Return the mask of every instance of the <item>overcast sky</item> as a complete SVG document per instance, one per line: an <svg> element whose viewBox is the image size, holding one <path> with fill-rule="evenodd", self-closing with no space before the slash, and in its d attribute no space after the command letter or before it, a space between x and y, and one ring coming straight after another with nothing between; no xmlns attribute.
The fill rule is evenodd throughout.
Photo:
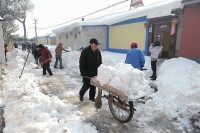
<svg viewBox="0 0 200 133"><path fill-rule="evenodd" d="M32 12L28 14L27 21L26 26L27 24L27 32L28 38L35 36L33 20L35 17L38 21L37 27L42 28L62 23L67 21L87 14L98 10L109 6L110 5L123 1L124 0L33 0L31 1L35 4L35 8ZM124 3L120 5L100 13L86 18L84 19L90 19L100 15L106 14L119 11L129 10L130 0L129 1ZM48 33L52 31L52 29L57 28L55 27L43 30L38 29L38 35L40 36ZM146 5L155 3L164 0L143 0L144 4ZM21 23L16 23L19 24L20 28L17 32L17 34L23 35L23 29Z"/></svg>

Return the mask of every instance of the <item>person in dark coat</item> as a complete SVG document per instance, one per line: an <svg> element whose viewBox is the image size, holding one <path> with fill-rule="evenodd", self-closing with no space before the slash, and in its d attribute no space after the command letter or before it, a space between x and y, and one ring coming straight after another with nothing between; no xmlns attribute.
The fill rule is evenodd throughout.
<svg viewBox="0 0 200 133"><path fill-rule="evenodd" d="M13 46L16 48L18 48L18 44L15 42Z"/></svg>
<svg viewBox="0 0 200 133"><path fill-rule="evenodd" d="M45 47L41 44L39 44L38 48L41 49L41 57L42 63L41 63L43 66L43 75L46 75L46 69L51 77L53 74L50 68L50 64L52 57L51 52Z"/></svg>
<svg viewBox="0 0 200 133"><path fill-rule="evenodd" d="M102 64L102 59L100 50L98 48L99 43L98 43L97 39L94 38L90 40L90 45L82 50L80 57L79 64L80 71L81 75L83 78L83 85L79 93L80 102L81 101L83 101L83 97L86 91L90 88L89 95L89 100L93 101L93 102L95 101L96 87L90 84L90 78L96 76L97 76L97 71L98 67Z"/></svg>
<svg viewBox="0 0 200 133"><path fill-rule="evenodd" d="M22 51L26 51L26 44L24 42L22 45Z"/></svg>
<svg viewBox="0 0 200 133"><path fill-rule="evenodd" d="M8 45L6 44L4 45L5 53L5 59L7 62L7 55L6 57L7 53L7 49Z"/></svg>
<svg viewBox="0 0 200 133"><path fill-rule="evenodd" d="M127 54L125 62L127 64L131 64L133 67L141 70L144 66L145 62L145 57L142 51L138 48L137 47L137 43L133 42L132 44L131 42L131 49Z"/></svg>
<svg viewBox="0 0 200 133"><path fill-rule="evenodd" d="M31 49L31 45L28 41L27 43L27 50L30 51Z"/></svg>
<svg viewBox="0 0 200 133"><path fill-rule="evenodd" d="M38 48L38 45L34 43L33 42L32 46L31 50L32 48L32 54L34 57L36 64L38 64L38 59L40 56L39 57L37 56L38 50L35 49Z"/></svg>
<svg viewBox="0 0 200 133"><path fill-rule="evenodd" d="M42 66L41 62L42 64L41 55L41 50L38 45L37 47L36 45L36 49L34 53L34 58L36 58L36 63L37 65L41 65Z"/></svg>

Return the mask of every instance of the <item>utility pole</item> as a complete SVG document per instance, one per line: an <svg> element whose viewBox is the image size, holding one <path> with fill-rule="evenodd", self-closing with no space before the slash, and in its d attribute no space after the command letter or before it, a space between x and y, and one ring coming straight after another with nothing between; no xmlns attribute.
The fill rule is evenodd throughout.
<svg viewBox="0 0 200 133"><path fill-rule="evenodd" d="M37 26L36 25L38 20L35 18L34 19L35 31L35 39L36 45L38 43L37 32Z"/></svg>

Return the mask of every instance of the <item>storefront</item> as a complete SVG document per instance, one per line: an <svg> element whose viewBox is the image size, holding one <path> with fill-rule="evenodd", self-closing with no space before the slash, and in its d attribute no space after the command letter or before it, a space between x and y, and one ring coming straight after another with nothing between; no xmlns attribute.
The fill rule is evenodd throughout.
<svg viewBox="0 0 200 133"><path fill-rule="evenodd" d="M175 52L176 38L177 33L176 31L178 18L177 20L176 16L170 16L166 17L162 17L158 18L150 19L148 25L147 23L146 27L149 28L149 36L148 40L150 45L150 42L159 41L163 47L163 48L162 52L160 56L164 58L173 58L175 56Z"/></svg>

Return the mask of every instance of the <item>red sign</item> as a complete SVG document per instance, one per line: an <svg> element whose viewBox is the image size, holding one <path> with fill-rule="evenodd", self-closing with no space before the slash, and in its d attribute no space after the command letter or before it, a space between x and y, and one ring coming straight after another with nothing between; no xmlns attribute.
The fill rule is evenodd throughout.
<svg viewBox="0 0 200 133"><path fill-rule="evenodd" d="M175 34L176 30L176 24L178 23L178 19L176 18L175 17L172 21L171 30L171 35Z"/></svg>

